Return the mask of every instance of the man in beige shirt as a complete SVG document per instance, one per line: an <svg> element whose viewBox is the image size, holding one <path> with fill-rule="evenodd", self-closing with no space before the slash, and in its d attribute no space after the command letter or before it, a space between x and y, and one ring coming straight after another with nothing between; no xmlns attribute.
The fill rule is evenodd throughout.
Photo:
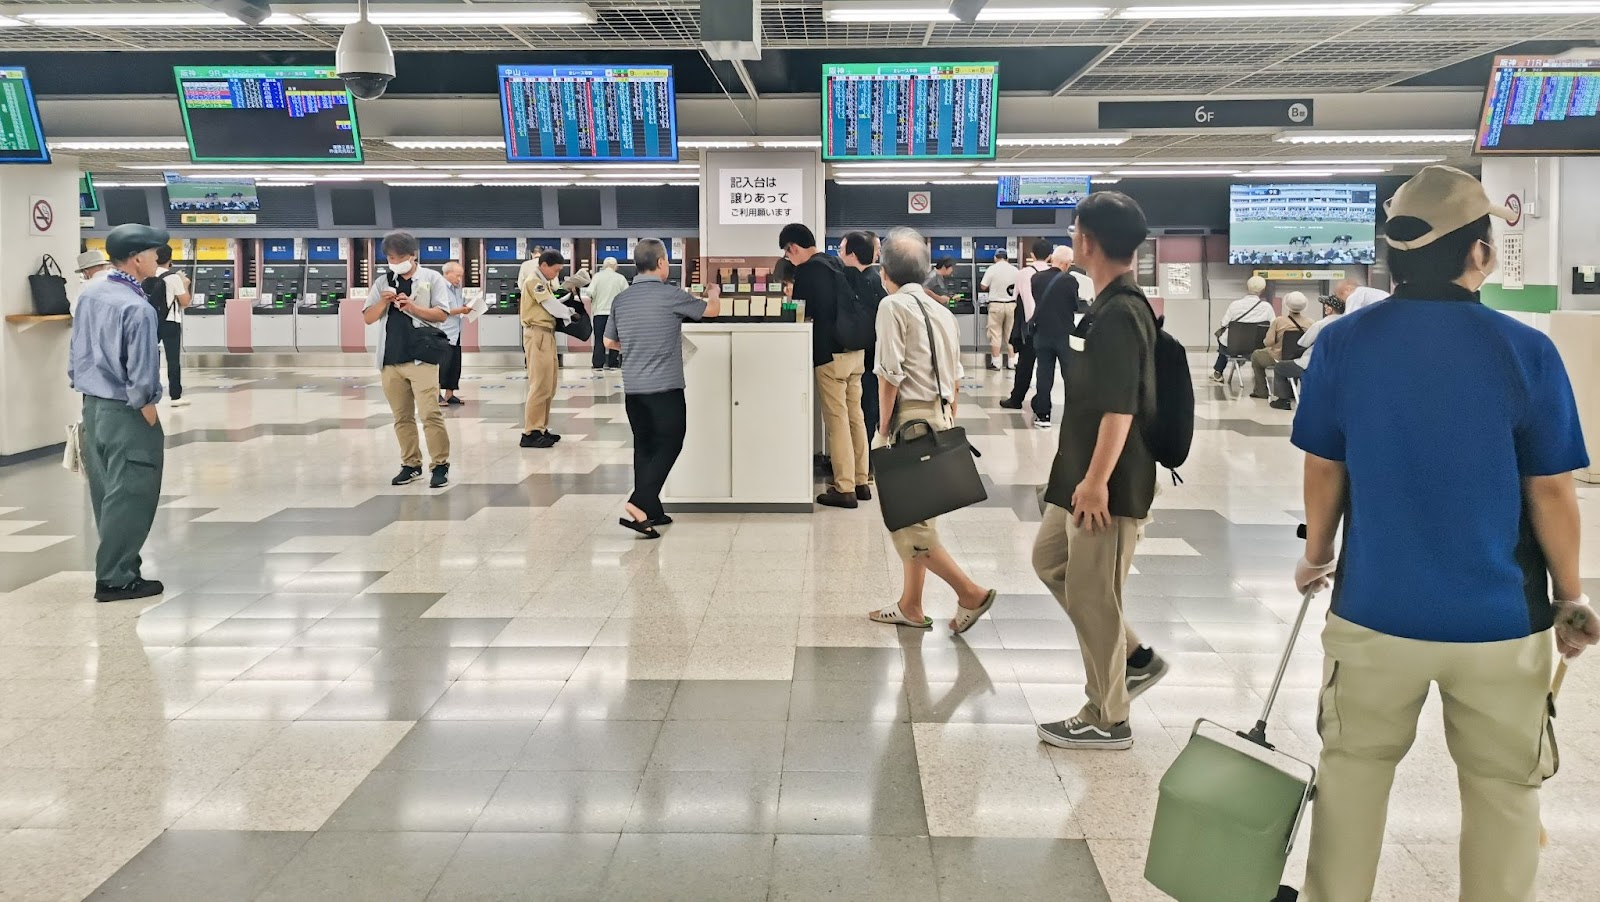
<svg viewBox="0 0 1600 902"><path fill-rule="evenodd" d="M523 262L518 279L521 296L521 318L529 388L524 411L523 433L519 445L524 448L550 448L560 441L560 436L548 431L550 409L558 378L558 362L555 336L556 318L544 305L556 302L555 287L566 262L559 251L546 250L535 259Z"/></svg>

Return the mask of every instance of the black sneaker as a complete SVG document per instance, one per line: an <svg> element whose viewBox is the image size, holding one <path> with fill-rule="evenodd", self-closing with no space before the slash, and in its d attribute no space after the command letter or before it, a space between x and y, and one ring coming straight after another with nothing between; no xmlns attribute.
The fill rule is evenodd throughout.
<svg viewBox="0 0 1600 902"><path fill-rule="evenodd" d="M558 443L562 440L562 436L547 430L544 434L551 445Z"/></svg>
<svg viewBox="0 0 1600 902"><path fill-rule="evenodd" d="M1275 399L1270 402L1269 406L1274 409L1287 411L1293 409L1293 403L1286 399Z"/></svg>
<svg viewBox="0 0 1600 902"><path fill-rule="evenodd" d="M1000 401L998 406L1004 409L1013 410L1020 410L1022 407L1022 402L1006 399Z"/></svg>
<svg viewBox="0 0 1600 902"><path fill-rule="evenodd" d="M1107 727L1100 727L1075 717L1067 721L1038 725L1038 734L1041 740L1050 745L1066 749L1121 750L1131 748L1133 741L1131 729L1126 722Z"/></svg>
<svg viewBox="0 0 1600 902"><path fill-rule="evenodd" d="M522 448L548 448L553 446L554 442L547 432L537 430L522 435L518 445Z"/></svg>
<svg viewBox="0 0 1600 902"><path fill-rule="evenodd" d="M855 487L854 492L856 498L858 502L871 501L873 496L870 486L866 484L860 484Z"/></svg>
<svg viewBox="0 0 1600 902"><path fill-rule="evenodd" d="M1167 675L1168 666L1164 659L1152 650L1150 662L1142 667L1135 667L1131 663L1127 665L1125 675L1127 690L1130 700L1138 697L1157 683Z"/></svg>
<svg viewBox="0 0 1600 902"><path fill-rule="evenodd" d="M104 582L96 582L94 597L97 602L112 602L139 599L157 596L164 593L164 585L159 581L140 578L124 586L113 586Z"/></svg>
<svg viewBox="0 0 1600 902"><path fill-rule="evenodd" d="M449 464L441 464L433 467L430 482L430 488L441 488L447 485L449 481L448 475L449 471Z"/></svg>
<svg viewBox="0 0 1600 902"><path fill-rule="evenodd" d="M847 494L839 491L835 488L830 486L827 490L816 497L816 503L825 506L848 509L855 509L858 505L858 499L854 493Z"/></svg>
<svg viewBox="0 0 1600 902"><path fill-rule="evenodd" d="M405 485L410 483L421 477L423 471L420 466L408 466L403 466L391 482L392 485L397 486Z"/></svg>
<svg viewBox="0 0 1600 902"><path fill-rule="evenodd" d="M1033 425L1039 429L1049 429L1052 427L1051 418L1047 416L1042 417L1036 416Z"/></svg>

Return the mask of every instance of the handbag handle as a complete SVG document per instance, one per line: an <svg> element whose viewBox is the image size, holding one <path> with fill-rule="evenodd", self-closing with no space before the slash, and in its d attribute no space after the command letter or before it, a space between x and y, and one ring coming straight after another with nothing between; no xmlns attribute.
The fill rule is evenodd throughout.
<svg viewBox="0 0 1600 902"><path fill-rule="evenodd" d="M913 440L905 437L913 427L922 427L925 431L925 435L919 438L930 439L937 444L939 433L928 420L919 418L902 423L897 426L894 436L894 443L897 447Z"/></svg>
<svg viewBox="0 0 1600 902"><path fill-rule="evenodd" d="M54 257L49 254L44 254L39 268L35 273L43 275L53 275L57 277L64 277L63 273Z"/></svg>

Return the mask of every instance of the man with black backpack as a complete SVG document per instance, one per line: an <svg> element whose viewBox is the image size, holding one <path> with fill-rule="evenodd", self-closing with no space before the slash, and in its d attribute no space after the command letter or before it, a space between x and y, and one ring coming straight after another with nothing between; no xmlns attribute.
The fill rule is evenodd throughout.
<svg viewBox="0 0 1600 902"><path fill-rule="evenodd" d="M182 395L181 369L182 326L184 311L190 301L190 291L186 278L171 268L172 250L169 244L156 248L158 270L155 275L144 280L141 285L149 302L156 310L158 321L158 336L165 353L168 375L168 397L173 407L184 406L189 403Z"/></svg>
<svg viewBox="0 0 1600 902"><path fill-rule="evenodd" d="M845 272L858 301L872 314L875 323L878 308L887 293L882 282L880 268L877 264L879 243L875 234L869 231L852 231L844 236L839 249L840 260L845 264ZM869 433L876 428L879 418L878 380L874 370L875 365L876 333L864 351L864 373L861 380L863 417Z"/></svg>
<svg viewBox="0 0 1600 902"><path fill-rule="evenodd" d="M819 505L855 509L860 501L869 500L869 441L862 410L862 376L864 372L864 351L871 343L873 322L852 288L841 261L819 251L813 232L805 224L790 223L781 230L778 243L786 261L795 267L793 299L804 302L806 315L813 324L813 360L834 480L816 500Z"/></svg>
<svg viewBox="0 0 1600 902"><path fill-rule="evenodd" d="M1133 274L1133 256L1149 232L1143 212L1131 198L1117 192L1098 192L1085 199L1076 211L1078 255L1095 285L1102 286L1085 321L1071 334L1067 349L1074 378L1066 384L1062 435L1045 496L1046 508L1033 552L1033 567L1075 625L1085 666L1087 703L1074 717L1038 726L1042 741L1061 748L1124 749L1131 747L1130 702L1165 676L1167 664L1139 641L1124 619L1122 593L1137 543L1154 498L1157 458L1171 465L1158 408L1157 352L1160 327ZM1192 388L1188 415L1192 426Z"/></svg>

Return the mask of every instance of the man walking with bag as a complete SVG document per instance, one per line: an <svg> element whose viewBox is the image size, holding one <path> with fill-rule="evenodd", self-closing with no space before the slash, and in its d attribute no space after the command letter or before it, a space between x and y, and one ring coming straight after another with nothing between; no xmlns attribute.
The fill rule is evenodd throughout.
<svg viewBox="0 0 1600 902"><path fill-rule="evenodd" d="M418 265L419 244L412 234L395 230L384 237L381 250L388 263L387 272L375 279L366 303L364 318L369 325L384 320L375 349L383 390L394 417L394 427L402 455L402 468L390 483L397 486L411 483L422 476L422 450L419 444L418 422L420 418L431 458L431 487L440 488L448 484L450 443L439 401L439 363L448 352L447 339L437 327L445 323L452 298L447 281L438 273ZM437 333L438 348L432 348L423 329Z"/></svg>
<svg viewBox="0 0 1600 902"><path fill-rule="evenodd" d="M159 500L164 460L164 436L156 408L161 396L157 314L142 290L142 282L158 272L157 249L167 247L168 233L145 225L125 224L111 229L105 244L113 267L106 276L86 282L76 304L70 337L69 382L83 397L82 445L93 513L99 538L95 566L95 599L102 603L162 595L163 583L142 578L140 552L152 526Z"/></svg>
<svg viewBox="0 0 1600 902"><path fill-rule="evenodd" d="M1035 280L1048 279L1053 268L1048 261L1054 248L1045 239L1035 239L1029 249L1031 260L1018 274L1015 289L1020 308L1016 313L1010 338L1011 346L1016 352L1014 384L1010 397L999 402L999 406L1005 409L1020 410L1028 394L1035 374L1036 356L1033 339L1028 324L1034 313L1035 307L1033 288Z"/></svg>
<svg viewBox="0 0 1600 902"><path fill-rule="evenodd" d="M1133 256L1149 233L1143 212L1130 197L1116 192L1096 192L1079 204L1076 221L1079 258L1094 284L1102 287L1087 316L1067 342L1073 377L1066 385L1061 441L1045 495L1046 506L1032 555L1035 571L1061 605L1076 629L1086 672L1087 705L1067 720L1039 725L1041 740L1060 748L1127 749L1134 743L1128 721L1131 701L1164 677L1167 665L1128 628L1123 609L1123 587L1155 493L1155 459L1141 432L1156 410L1155 346L1157 331L1156 317L1133 276Z"/></svg>
<svg viewBox="0 0 1600 902"><path fill-rule="evenodd" d="M187 278L171 269L172 249L168 244L157 249L158 272L143 282L143 288L159 316L158 333L166 358L168 377L168 395L171 405L175 407L188 405L188 401L183 398L181 374L182 328L184 313L191 299Z"/></svg>

